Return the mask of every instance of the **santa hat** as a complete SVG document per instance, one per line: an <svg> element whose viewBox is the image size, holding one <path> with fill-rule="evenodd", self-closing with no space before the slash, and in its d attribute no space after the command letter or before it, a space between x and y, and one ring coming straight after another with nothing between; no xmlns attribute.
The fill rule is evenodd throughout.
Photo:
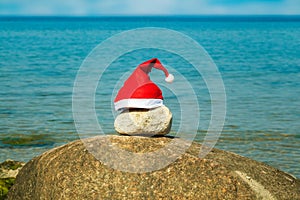
<svg viewBox="0 0 300 200"><path fill-rule="evenodd" d="M163 105L163 98L162 93L159 87L150 80L149 74L153 68L155 68L163 71L165 75L165 81L170 83L174 80L174 76L168 72L168 71L161 63L156 57L152 59L147 61L139 65L135 70L124 83L124 84L119 91L114 101L115 109L116 110L124 109L129 108L142 108L149 109L157 107Z"/></svg>

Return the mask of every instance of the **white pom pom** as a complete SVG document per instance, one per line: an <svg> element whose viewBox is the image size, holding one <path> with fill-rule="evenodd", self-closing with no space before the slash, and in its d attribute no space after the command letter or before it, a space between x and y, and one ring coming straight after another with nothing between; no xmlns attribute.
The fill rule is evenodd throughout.
<svg viewBox="0 0 300 200"><path fill-rule="evenodd" d="M173 82L174 78L175 77L171 74L169 74L165 79L166 82L171 83Z"/></svg>

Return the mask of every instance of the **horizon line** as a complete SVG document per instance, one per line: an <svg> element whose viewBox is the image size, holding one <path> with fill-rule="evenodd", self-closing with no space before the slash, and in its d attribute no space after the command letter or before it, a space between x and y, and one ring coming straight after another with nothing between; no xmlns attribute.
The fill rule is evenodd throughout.
<svg viewBox="0 0 300 200"><path fill-rule="evenodd" d="M191 15L187 14L181 15L174 14L174 15L167 14L161 15L115 15L67 15L9 15L3 14L5 15L0 14L0 17L56 17L75 18L83 18L88 17L86 18L91 18L96 17L94 18L101 17L300 17L300 14L207 14Z"/></svg>

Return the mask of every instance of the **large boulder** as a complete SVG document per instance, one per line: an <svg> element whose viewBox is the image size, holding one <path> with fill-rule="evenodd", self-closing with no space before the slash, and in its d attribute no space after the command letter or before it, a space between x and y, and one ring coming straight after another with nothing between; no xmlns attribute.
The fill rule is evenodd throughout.
<svg viewBox="0 0 300 200"><path fill-rule="evenodd" d="M299 180L288 174L262 163L231 153L214 149L204 158L199 158L198 155L201 144L194 143L175 161L160 169L142 173L132 173L114 169L104 164L108 160L98 160L87 149L96 148L104 155L108 148L114 146L126 151L141 154L153 152L166 147L173 142L182 145L190 143L177 138L157 137L153 138L125 136L101 136L83 140L75 141L61 147L51 150L28 162L18 174L15 184L10 191L7 199L14 200L35 200L46 199L65 200L70 199L74 200L91 199L213 199L300 199L300 185ZM120 157L120 166L132 163L130 159ZM141 161L140 165L148 164Z"/></svg>
<svg viewBox="0 0 300 200"><path fill-rule="evenodd" d="M119 114L116 118L114 123L115 129L118 133L128 135L140 135L149 136L160 135L164 135L168 134L171 128L172 120L172 114L168 108L164 105L153 109L145 110L147 109L133 109L127 110Z"/></svg>

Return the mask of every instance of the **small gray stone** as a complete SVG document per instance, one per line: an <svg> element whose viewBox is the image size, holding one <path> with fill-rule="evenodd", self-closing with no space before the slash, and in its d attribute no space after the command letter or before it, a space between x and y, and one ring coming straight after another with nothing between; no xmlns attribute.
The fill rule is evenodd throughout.
<svg viewBox="0 0 300 200"><path fill-rule="evenodd" d="M11 178L16 178L16 177L18 173L22 168L25 164L24 162L14 161L9 159L1 163L0 164L0 179Z"/></svg>
<svg viewBox="0 0 300 200"><path fill-rule="evenodd" d="M17 161L9 160L7 160L2 163L0 163L0 200L5 199L7 198L7 194L9 190L12 186L13 185L15 180L18 173L25 164L25 163Z"/></svg>
<svg viewBox="0 0 300 200"><path fill-rule="evenodd" d="M121 134L130 135L144 135L148 136L159 135L164 135L168 134L171 128L172 120L172 114L169 109L165 106L160 106L160 107L148 110L128 110L124 111L117 116L115 120L114 125L116 131Z"/></svg>

